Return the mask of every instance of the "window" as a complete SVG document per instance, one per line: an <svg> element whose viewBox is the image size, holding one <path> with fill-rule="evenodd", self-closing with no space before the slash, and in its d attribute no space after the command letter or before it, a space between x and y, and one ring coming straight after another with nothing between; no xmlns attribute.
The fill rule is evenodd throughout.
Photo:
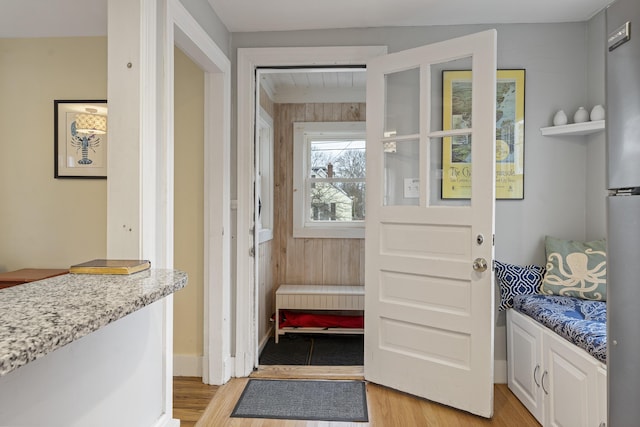
<svg viewBox="0 0 640 427"><path fill-rule="evenodd" d="M294 124L294 222L293 237L345 238L364 238L366 157L365 122L300 122Z"/></svg>
<svg viewBox="0 0 640 427"><path fill-rule="evenodd" d="M258 242L261 243L273 239L273 131L273 120L264 109L260 108L258 128L257 167L258 165L256 189L259 195L258 210L259 210L257 227L258 233Z"/></svg>

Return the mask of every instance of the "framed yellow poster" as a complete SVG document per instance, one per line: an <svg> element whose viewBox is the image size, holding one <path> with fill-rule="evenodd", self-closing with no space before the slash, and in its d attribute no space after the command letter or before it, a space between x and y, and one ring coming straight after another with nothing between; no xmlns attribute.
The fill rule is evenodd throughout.
<svg viewBox="0 0 640 427"><path fill-rule="evenodd" d="M525 127L524 110L525 88L525 70L497 70L496 119L496 199L524 199L524 131ZM443 138L442 161L443 170L442 187L442 199L469 199L471 195L471 137L467 135ZM471 108L472 94L471 71L443 71L443 130L462 129L471 127Z"/></svg>

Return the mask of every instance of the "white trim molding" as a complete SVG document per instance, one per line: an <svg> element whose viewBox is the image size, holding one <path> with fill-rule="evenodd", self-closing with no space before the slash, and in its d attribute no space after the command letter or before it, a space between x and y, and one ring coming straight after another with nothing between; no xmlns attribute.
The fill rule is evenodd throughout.
<svg viewBox="0 0 640 427"><path fill-rule="evenodd" d="M254 241L251 234L254 220L254 154L255 92L256 87L255 72L257 67L286 66L366 65L368 59L387 53L387 46L340 46L334 47L251 48L239 48L237 52L237 172L237 195L238 193L236 268L237 273L236 316L235 330L236 336L236 363L235 376L240 377L248 376L257 364L257 349L258 351L256 316L257 292L253 274L255 269L252 248Z"/></svg>
<svg viewBox="0 0 640 427"><path fill-rule="evenodd" d="M230 144L231 112L231 64L228 58L178 0L167 0L167 21L165 56L172 59L165 62L168 105L165 110L166 124L172 128L166 130L168 138L173 138L173 90L174 74L173 49L175 44L205 72L204 135L204 181L204 233L204 340L202 376L205 383L220 385L230 380L231 366L231 325L230 321L231 299L231 237L230 212Z"/></svg>
<svg viewBox="0 0 640 427"><path fill-rule="evenodd" d="M294 122L293 159L294 163L293 184L293 238L358 238L363 239L365 235L365 220L355 221L313 221L308 217L312 207L311 198L311 186L308 181L311 174L311 154L310 139L326 137L332 141L347 140L366 140L366 125L365 121L349 122ZM345 197L345 202L347 196L336 191L338 195ZM366 177L362 177L361 182L364 183Z"/></svg>

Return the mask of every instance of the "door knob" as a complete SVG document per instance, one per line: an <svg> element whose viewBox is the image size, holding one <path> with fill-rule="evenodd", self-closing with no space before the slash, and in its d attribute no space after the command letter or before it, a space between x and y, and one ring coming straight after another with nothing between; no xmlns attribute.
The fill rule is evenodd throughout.
<svg viewBox="0 0 640 427"><path fill-rule="evenodd" d="M486 270L488 266L487 261L483 258L476 258L473 263L473 268L475 271L482 272L486 271Z"/></svg>

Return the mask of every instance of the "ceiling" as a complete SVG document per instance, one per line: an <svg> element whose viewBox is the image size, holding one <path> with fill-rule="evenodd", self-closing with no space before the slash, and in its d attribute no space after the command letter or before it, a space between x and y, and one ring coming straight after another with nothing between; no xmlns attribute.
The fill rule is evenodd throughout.
<svg viewBox="0 0 640 427"><path fill-rule="evenodd" d="M290 70L260 70L260 85L265 89L271 100L277 103L324 102L365 102L366 74L362 68L354 69L312 69Z"/></svg>
<svg viewBox="0 0 640 427"><path fill-rule="evenodd" d="M298 0L207 0L231 32L273 31L365 27L477 24L508 23L546 23L587 21L613 0L326 0L322 1Z"/></svg>
<svg viewBox="0 0 640 427"><path fill-rule="evenodd" d="M613 0L326 0L322 1L300 0L207 0L231 32L271 31L365 27L441 25L499 23L533 23L586 21ZM0 37L50 37L107 35L107 0L0 0Z"/></svg>
<svg viewBox="0 0 640 427"><path fill-rule="evenodd" d="M308 29L473 24L577 22L586 21L609 4L613 0L325 0L321 2L306 0L207 0L231 32L278 31ZM15 37L53 37L98 36L107 34L107 0L0 0L0 38ZM272 96L282 102L295 102L296 97L312 95L321 103L322 97L332 95L350 103L364 98L364 75L359 73L326 73L273 74L263 75L262 82Z"/></svg>

